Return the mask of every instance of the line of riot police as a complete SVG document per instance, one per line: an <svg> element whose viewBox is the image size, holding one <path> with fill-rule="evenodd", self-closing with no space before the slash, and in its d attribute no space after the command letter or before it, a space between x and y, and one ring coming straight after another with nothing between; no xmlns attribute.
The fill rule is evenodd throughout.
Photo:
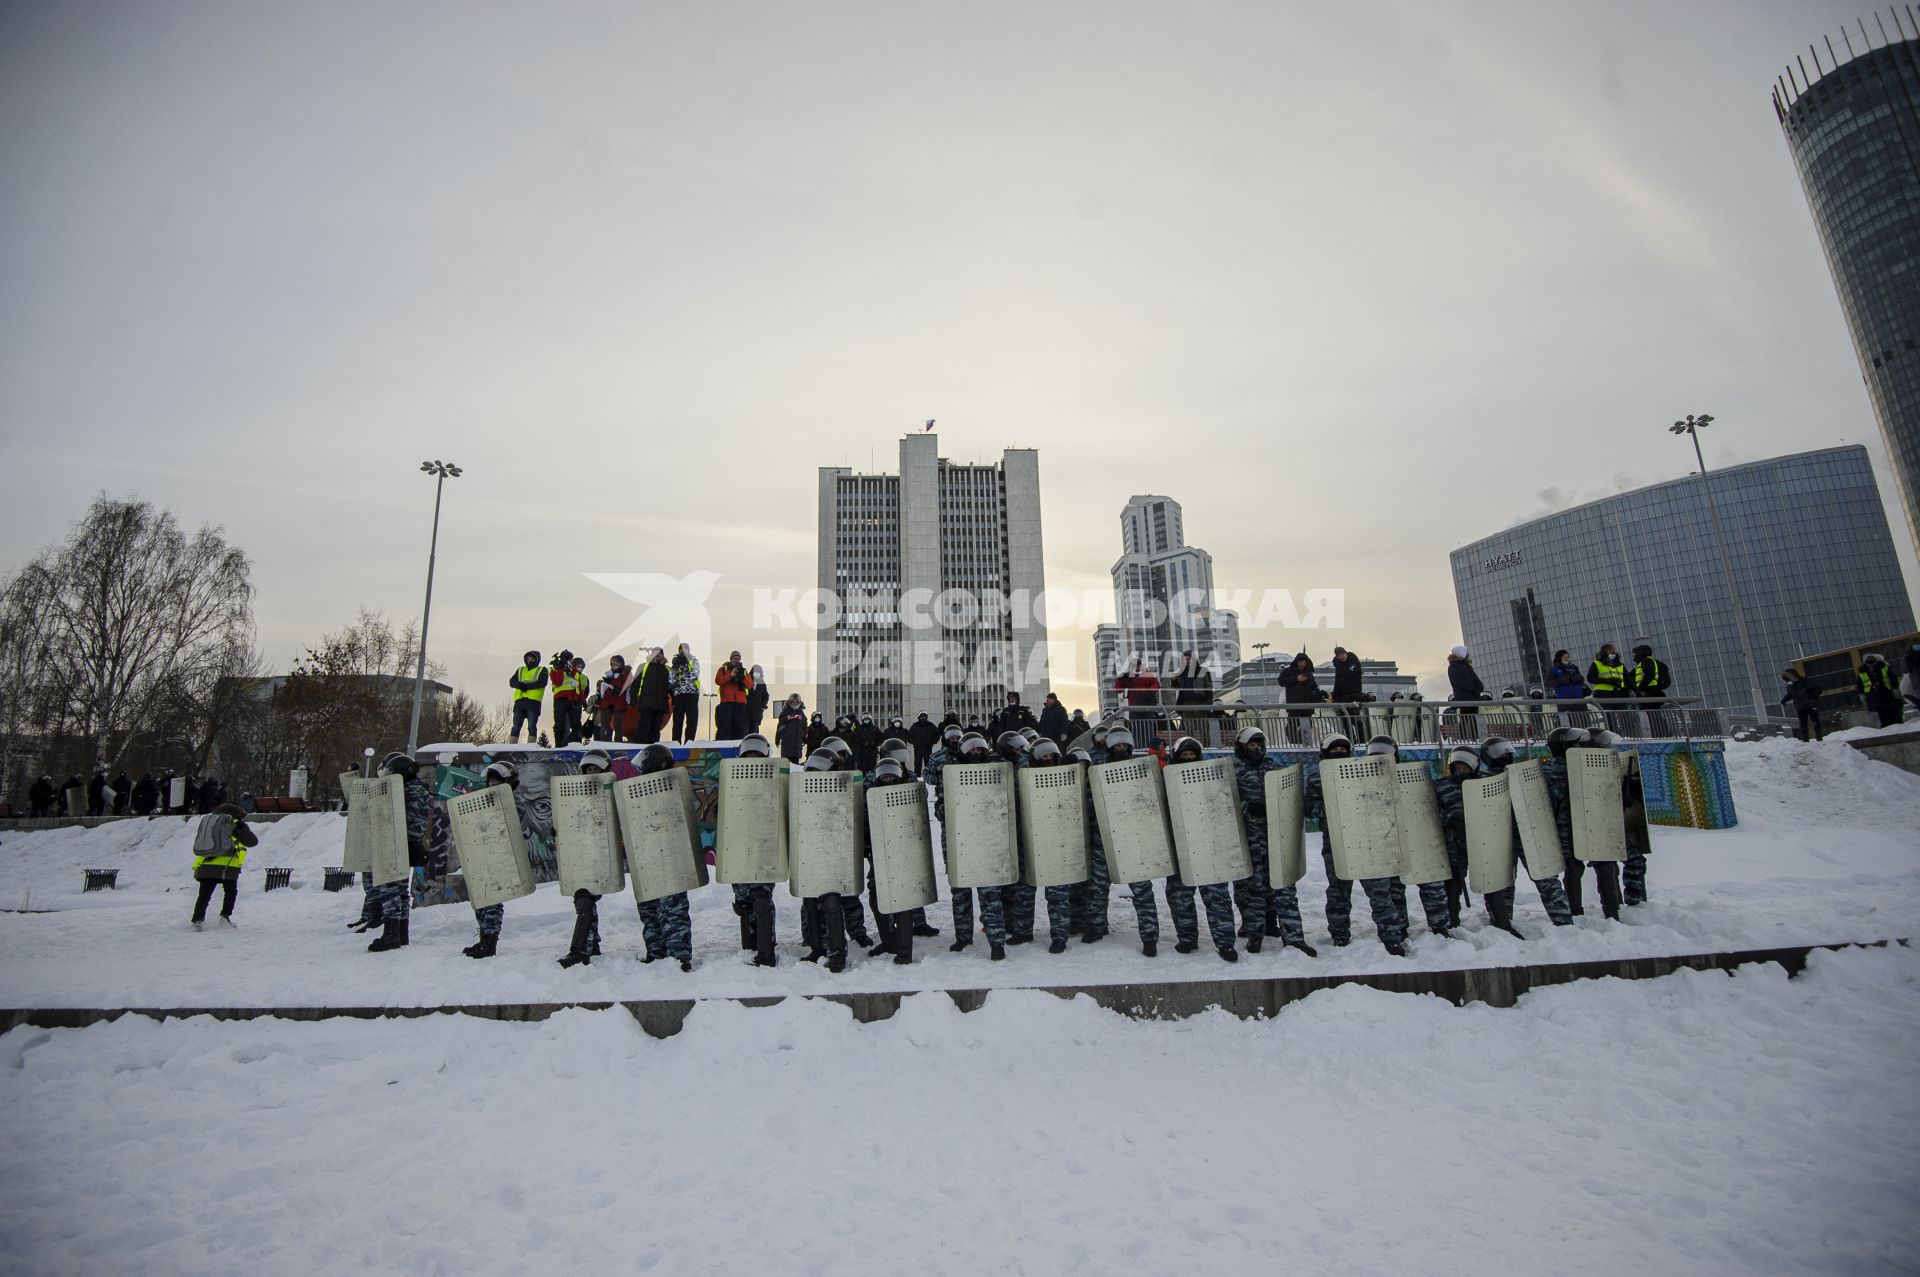
<svg viewBox="0 0 1920 1277"><path fill-rule="evenodd" d="M1240 731L1231 757L1208 758L1194 737L1180 738L1165 759L1140 751L1124 726L1102 726L1070 750L1030 729L987 736L949 724L915 779L915 746L897 735L878 742L868 767L839 736L825 737L797 768L776 757L765 737L750 734L720 766L712 877L732 887L742 946L759 966L777 964L775 884L799 900L804 958L843 972L850 942L907 964L917 937L938 937L924 910L938 898L933 827L937 822L959 953L973 946L977 916L991 960L1033 939L1044 900L1050 953L1106 938L1112 881L1127 883L1143 953L1157 957L1160 923L1153 883L1160 882L1180 954L1198 951L1201 911L1215 952L1230 963L1272 938L1311 957L1298 902L1308 823L1320 828L1328 930L1336 947L1351 943L1351 887L1359 882L1383 947L1404 957L1410 919L1407 886L1415 886L1429 931L1446 936L1478 893L1492 925L1513 934L1514 885L1524 868L1554 925L1567 925L1581 912L1583 871L1591 863L1605 916L1645 900L1646 827L1634 754L1617 752L1612 734L1565 726L1549 734L1547 758L1520 762L1502 737L1452 750L1437 781L1423 761L1400 761L1394 740L1377 735L1358 753L1345 735L1328 737L1315 760L1289 765L1269 755L1259 728ZM641 750L638 775L616 780L603 750L587 750L579 774L552 780L552 833L562 892L575 903L576 923L562 966L585 965L600 953L598 901L630 885L642 925L646 962L669 957L692 969L689 893L709 881L689 776L658 743ZM382 926L374 952L408 944L406 879L424 857L430 795L411 758L391 755L375 778L342 777L352 787L345 864L372 884L360 927ZM448 818L480 937L465 953L479 959L497 952L506 902L533 891L525 806L512 762L490 764L485 787L449 800ZM873 909L876 938L867 928L862 896Z"/></svg>

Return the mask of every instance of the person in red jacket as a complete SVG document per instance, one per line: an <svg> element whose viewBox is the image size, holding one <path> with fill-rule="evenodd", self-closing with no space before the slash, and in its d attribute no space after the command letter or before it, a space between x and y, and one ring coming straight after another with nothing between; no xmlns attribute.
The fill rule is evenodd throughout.
<svg viewBox="0 0 1920 1277"><path fill-rule="evenodd" d="M596 699L596 722L600 739L607 740L623 740L627 734L623 729L626 694L633 673L622 655L616 654L611 657L609 670L598 681Z"/></svg>
<svg viewBox="0 0 1920 1277"><path fill-rule="evenodd" d="M740 651L735 650L716 674L715 683L719 693L719 702L716 712L716 738L720 740L739 740L747 734L747 698L754 685L752 674L744 667Z"/></svg>
<svg viewBox="0 0 1920 1277"><path fill-rule="evenodd" d="M588 692L588 683L584 657L572 656L561 673L558 662L552 682L555 711L555 747L564 747L582 737L584 715Z"/></svg>
<svg viewBox="0 0 1920 1277"><path fill-rule="evenodd" d="M1124 695L1131 712L1132 731L1137 745L1142 749L1151 748L1157 741L1157 708L1161 702L1162 687L1159 678L1137 658L1131 671L1115 681L1115 688Z"/></svg>

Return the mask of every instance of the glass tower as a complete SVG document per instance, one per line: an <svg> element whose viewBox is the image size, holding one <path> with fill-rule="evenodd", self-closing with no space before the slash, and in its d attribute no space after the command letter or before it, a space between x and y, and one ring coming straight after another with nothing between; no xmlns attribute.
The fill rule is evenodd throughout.
<svg viewBox="0 0 1920 1277"><path fill-rule="evenodd" d="M1450 557L1462 633L1488 689L1543 687L1554 650L1566 648L1583 671L1602 642L1613 642L1624 656L1644 640L1673 671L1675 694L1748 716L1753 706L1700 478L1694 475L1596 501L1527 522L1453 551ZM1745 610L1763 692L1770 700L1780 694L1779 672L1794 658L1909 633L1915 620L1866 448L1850 445L1717 469L1711 479Z"/></svg>
<svg viewBox="0 0 1920 1277"><path fill-rule="evenodd" d="M1873 23L1878 43L1864 22L1858 24L1858 48L1852 32L1843 31L1839 48L1826 39L1826 59L1812 46L1813 75L1798 55L1773 88L1774 106L1805 190L1850 331L1874 411L1885 436L1910 535L1920 549L1920 295L1920 30L1910 9L1896 9Z"/></svg>

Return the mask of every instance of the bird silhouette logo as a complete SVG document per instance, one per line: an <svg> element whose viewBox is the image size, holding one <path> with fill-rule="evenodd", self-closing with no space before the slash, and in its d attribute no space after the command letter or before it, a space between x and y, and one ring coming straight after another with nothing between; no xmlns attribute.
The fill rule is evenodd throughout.
<svg viewBox="0 0 1920 1277"><path fill-rule="evenodd" d="M701 570L677 577L662 573L583 573L588 579L640 606L638 616L594 657L596 661L638 643L644 636L648 645L674 650L678 643L685 642L696 655L711 651L711 619L707 604L722 574Z"/></svg>

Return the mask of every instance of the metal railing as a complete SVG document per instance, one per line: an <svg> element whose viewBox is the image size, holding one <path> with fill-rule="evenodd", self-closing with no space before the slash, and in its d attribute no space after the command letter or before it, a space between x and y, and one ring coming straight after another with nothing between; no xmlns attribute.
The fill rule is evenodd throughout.
<svg viewBox="0 0 1920 1277"><path fill-rule="evenodd" d="M1121 707L1102 721L1131 727L1139 744L1171 744L1174 738L1191 735L1208 748L1228 748L1241 730L1254 725L1265 733L1270 748L1317 749L1330 735L1345 735L1358 746L1374 736L1385 735L1404 745L1442 745L1475 743L1495 734L1517 743L1539 743L1556 727L1606 728L1629 740L1672 741L1725 737L1729 730L1724 711L1704 706L1698 698L1676 698L1658 702L1511 698L1491 701L1382 701L1280 705L1222 703Z"/></svg>

